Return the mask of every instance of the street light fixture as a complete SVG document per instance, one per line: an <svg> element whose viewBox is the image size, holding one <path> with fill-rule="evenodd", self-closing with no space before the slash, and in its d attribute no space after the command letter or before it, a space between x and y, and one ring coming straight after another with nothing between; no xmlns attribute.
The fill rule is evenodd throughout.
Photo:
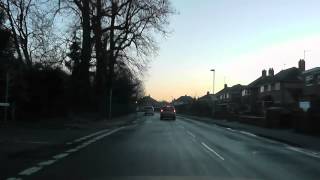
<svg viewBox="0 0 320 180"><path fill-rule="evenodd" d="M209 70L213 72L213 87L212 94L214 94L214 90L215 76L215 69L213 69Z"/></svg>

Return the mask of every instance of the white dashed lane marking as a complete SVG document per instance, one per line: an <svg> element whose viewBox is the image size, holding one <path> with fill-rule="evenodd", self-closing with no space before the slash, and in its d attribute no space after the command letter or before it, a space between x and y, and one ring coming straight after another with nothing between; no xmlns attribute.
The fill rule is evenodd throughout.
<svg viewBox="0 0 320 180"><path fill-rule="evenodd" d="M56 162L56 160L50 160L46 161L38 163L39 166L47 166L52 164Z"/></svg>
<svg viewBox="0 0 320 180"><path fill-rule="evenodd" d="M54 159L61 159L69 155L69 153L63 153L53 156Z"/></svg>
<svg viewBox="0 0 320 180"><path fill-rule="evenodd" d="M207 145L203 142L200 143L208 150L213 153L219 158L222 160L224 160L224 158L219 154Z"/></svg>
<svg viewBox="0 0 320 180"><path fill-rule="evenodd" d="M19 173L19 175L24 175L28 176L32 174L37 172L43 168L41 167L33 167L26 169Z"/></svg>
<svg viewBox="0 0 320 180"><path fill-rule="evenodd" d="M52 157L53 159L41 162L37 164L38 165L24 170L19 173L18 176L29 176L41 170L44 166L48 166L53 164L59 160L60 160L66 157L72 153L77 151L99 140L116 132L126 127L121 127L111 131L108 129L103 130L78 139L74 140L74 142L79 142L85 140L94 136L97 136L92 139L85 142L75 148L71 149L68 150L63 153L56 155ZM10 177L5 180L22 180L22 178ZM72 142L68 142L70 143L65 143L68 144L72 144Z"/></svg>
<svg viewBox="0 0 320 180"><path fill-rule="evenodd" d="M189 131L187 131L188 134L194 138L196 137L194 134Z"/></svg>

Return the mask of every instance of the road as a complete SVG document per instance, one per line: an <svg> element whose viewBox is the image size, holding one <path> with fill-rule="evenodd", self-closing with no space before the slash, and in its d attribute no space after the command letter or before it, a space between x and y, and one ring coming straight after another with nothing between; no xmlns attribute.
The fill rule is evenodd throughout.
<svg viewBox="0 0 320 180"><path fill-rule="evenodd" d="M13 179L33 179L37 180L48 179L120 179L269 179L304 179L320 179L320 156L306 153L297 148L281 143L259 137L249 133L204 123L181 117L178 117L176 121L159 121L159 113L153 116L139 117L135 124L95 133L77 140L73 146L50 159L45 159L41 162L18 173Z"/></svg>

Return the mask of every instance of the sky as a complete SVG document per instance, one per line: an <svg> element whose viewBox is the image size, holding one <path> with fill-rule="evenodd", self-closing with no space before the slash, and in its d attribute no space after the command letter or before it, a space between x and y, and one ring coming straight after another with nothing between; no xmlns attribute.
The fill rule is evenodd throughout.
<svg viewBox="0 0 320 180"><path fill-rule="evenodd" d="M225 83L229 86L240 84L246 85L260 76L263 69L274 68L276 73L283 69L291 67L297 67L299 59L304 58L305 49L306 69L320 66L320 0L208 0L171 0L173 7L179 12L170 18L170 26L168 27L171 32L168 37L159 41L160 50L150 64L150 68L144 78L146 93L156 99L169 101L184 95L195 97L200 97L213 90L213 74L210 70L215 68L215 79L214 88L216 92L222 89Z"/></svg>

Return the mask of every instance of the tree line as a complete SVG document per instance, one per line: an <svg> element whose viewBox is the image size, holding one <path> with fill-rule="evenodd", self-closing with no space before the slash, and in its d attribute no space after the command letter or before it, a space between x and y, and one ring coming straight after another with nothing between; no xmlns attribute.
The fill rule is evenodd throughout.
<svg viewBox="0 0 320 180"><path fill-rule="evenodd" d="M164 37L169 33L168 29L169 19L174 12L169 0L0 0L0 35L1 45L0 53L1 77L10 74L10 90L9 99L15 106L17 111L23 116L27 114L33 115L38 114L44 115L80 111L95 111L102 117L111 118L113 112L120 111L118 113L129 111L128 105L134 103L139 97L143 96L143 84L140 79L147 69L149 60L157 51L157 39L160 35ZM0 91L5 91L2 87Z"/></svg>

